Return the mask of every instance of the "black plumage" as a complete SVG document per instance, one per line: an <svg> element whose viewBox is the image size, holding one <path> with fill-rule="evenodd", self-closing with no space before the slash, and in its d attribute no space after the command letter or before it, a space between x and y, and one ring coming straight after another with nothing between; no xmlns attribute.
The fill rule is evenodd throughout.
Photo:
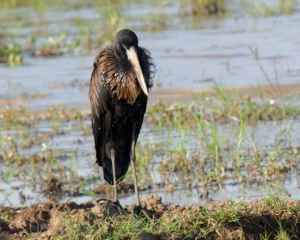
<svg viewBox="0 0 300 240"><path fill-rule="evenodd" d="M91 103L92 117L92 127L95 145L97 163L103 168L104 178L107 182L115 187L115 201L118 201L116 189L116 181L120 181L124 176L128 169L130 161L132 162L135 175L135 146L142 124L147 105L148 93L152 86L152 82L155 72L155 66L148 50L138 46L138 39L135 33L128 29L125 29L118 32L116 37L115 44L107 47L99 53L94 62L94 66L90 81L89 98ZM140 204L137 188L136 176L134 176L138 204Z"/></svg>

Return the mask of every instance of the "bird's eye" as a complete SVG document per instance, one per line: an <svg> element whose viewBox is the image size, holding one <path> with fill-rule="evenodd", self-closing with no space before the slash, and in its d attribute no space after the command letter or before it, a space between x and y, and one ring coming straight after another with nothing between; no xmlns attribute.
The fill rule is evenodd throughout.
<svg viewBox="0 0 300 240"><path fill-rule="evenodd" d="M125 44L122 44L122 46L125 50L126 48Z"/></svg>

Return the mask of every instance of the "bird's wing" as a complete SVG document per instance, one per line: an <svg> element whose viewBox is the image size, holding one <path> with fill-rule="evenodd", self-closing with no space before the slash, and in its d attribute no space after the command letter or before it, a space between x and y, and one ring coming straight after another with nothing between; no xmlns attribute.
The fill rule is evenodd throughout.
<svg viewBox="0 0 300 240"><path fill-rule="evenodd" d="M137 141L141 128L143 122L144 116L147 106L147 100L142 102L141 103L141 107L139 109L139 115L138 113L139 118L136 123L135 128L136 126L135 133L135 142ZM147 98L146 95L145 98Z"/></svg>
<svg viewBox="0 0 300 240"><path fill-rule="evenodd" d="M110 103L110 96L106 89L103 86L103 81L108 77L107 72L111 66L107 66L107 64L112 64L106 59L111 58L112 61L114 57L113 52L110 48L106 48L97 56L94 62L94 68L91 76L89 90L89 97L91 104L91 109L92 127L94 138L96 154L97 162L99 165L104 167L104 163L105 149L106 144L111 125L112 118L111 117L112 115Z"/></svg>

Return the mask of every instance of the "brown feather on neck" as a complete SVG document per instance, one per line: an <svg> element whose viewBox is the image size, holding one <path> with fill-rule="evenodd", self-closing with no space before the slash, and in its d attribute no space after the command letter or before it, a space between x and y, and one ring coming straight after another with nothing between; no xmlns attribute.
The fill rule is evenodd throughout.
<svg viewBox="0 0 300 240"><path fill-rule="evenodd" d="M114 91L118 100L124 99L127 103L131 105L134 103L141 92L141 88L138 84L135 74L130 72L131 73L124 74L123 77L119 77L119 81L113 81L110 85L110 89Z"/></svg>
<svg viewBox="0 0 300 240"><path fill-rule="evenodd" d="M98 73L101 77L102 81L105 81L105 83L112 92L113 90L118 100L124 99L130 105L134 104L137 98L142 92L140 87L136 76L133 70L126 73L124 72L119 72L118 62L116 58L112 49L106 48L99 56L96 61L96 65L98 65Z"/></svg>

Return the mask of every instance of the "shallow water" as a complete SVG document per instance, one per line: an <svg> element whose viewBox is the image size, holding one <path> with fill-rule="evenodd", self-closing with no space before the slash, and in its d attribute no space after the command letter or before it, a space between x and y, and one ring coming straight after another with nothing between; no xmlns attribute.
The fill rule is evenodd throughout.
<svg viewBox="0 0 300 240"><path fill-rule="evenodd" d="M172 151L182 148L189 149L186 158L190 161L194 157L206 155L196 141L199 130L195 129L193 133L186 133L185 144L180 131L172 130L166 130L162 132L152 127L150 123L145 123L140 135L137 151L143 153L143 145L152 142L159 143L152 160L148 164L156 183L162 184L167 183L162 187L156 187L152 181L144 183L146 186L150 185L152 189L141 192L141 199L145 199L151 194L161 196L164 202L171 202L177 204L194 204L221 201L225 198L245 200L254 200L262 197L268 192L279 191L281 195L298 199L300 193L297 166L270 181L266 176L268 156L278 156L274 153L279 147L283 157L277 161L287 164L285 154L294 146L299 146L300 140L297 131L300 127L299 121L287 121L271 122L266 121L254 126L247 126L242 146L245 151L251 151L252 138L261 153L266 154L257 170L262 173L253 181L253 171L248 171L249 167L242 167L240 174L233 172L226 170L226 179L222 180L221 186L216 183L209 186L209 198L202 198L203 192L203 183L197 177L198 170L192 171L193 179L189 188L186 183L184 172L158 171L162 161L172 162ZM1 169L0 174L2 181L0 199L1 205L20 205L20 192L26 197L25 205L29 205L38 201L45 201L50 197L43 194L47 186L42 183L46 178L49 171L59 178L61 182L66 182L63 188L71 193L64 193L58 200L62 201L73 200L80 203L96 199L104 195L92 195L88 193L104 182L102 178L102 170L95 163L93 136L84 136L76 124L70 122L59 125L59 130L66 133L56 135L41 144L25 150L20 148L17 153L22 156L31 156L35 154L46 157L51 153L56 153L54 160L48 160L44 163L35 165L25 164L25 170L14 176L6 176L10 172L15 175L19 168L13 163L8 165L0 164ZM238 164L234 163L231 153L226 146L227 141L234 149L237 144L238 130L235 123L231 123L219 126L219 136L223 143L220 153L224 166L236 168ZM51 132L52 126L49 121L41 122L32 130L32 134L38 134L42 135ZM130 204L135 201L135 194L120 194L122 204ZM10 136L18 140L19 131L3 131L1 135ZM138 173L139 180L144 180L143 171ZM251 162L251 157L246 157L240 161ZM210 168L209 163L205 168L205 173L209 174ZM296 165L300 158L297 154L291 158L296 160ZM72 195L79 185L79 195ZM83 179L82 184L77 184L78 179ZM20 136L18 144L22 143L23 139ZM90 124L88 120L82 124ZM133 178L130 174L129 179ZM243 177L244 181L240 182Z"/></svg>
<svg viewBox="0 0 300 240"><path fill-rule="evenodd" d="M160 88L211 88L215 82L228 86L244 86L260 84L280 84L299 83L300 65L296 55L300 50L298 24L300 15L298 10L289 15L254 18L241 8L237 2L231 1L229 5L231 13L226 18L217 18L199 19L190 17L181 19L176 3L159 11L170 16L166 20L166 29L149 32L145 32L148 23L143 18L145 10L149 13L158 11L146 3L134 5L125 9L123 13L127 20L127 24L121 23L121 27L130 27L135 30L139 38L140 45L148 48L154 57L157 67L156 83L160 83ZM90 76L94 57L99 50L95 50L94 54L86 56L78 56L71 54L53 58L37 58L24 54L25 65L18 67L9 67L0 64L0 97L15 97L21 94L49 93L48 97L42 100L33 100L28 103L29 108L42 108L46 105L61 103L81 106L88 109L87 87L50 88L54 84L66 84L75 79L88 83ZM48 34L67 33L72 37L76 32L72 27L74 16L95 21L102 17L97 9L69 9L68 13L50 8L40 16L25 8L17 10L1 10L1 14L7 14L12 12L22 20L30 13L31 17L28 24L20 29L20 38L25 40L32 33L45 28ZM269 78L268 80L264 75L249 48L258 49L259 61ZM39 18L44 20L43 25L35 25ZM2 25L6 25L5 20Z"/></svg>
<svg viewBox="0 0 300 240"><path fill-rule="evenodd" d="M165 22L166 27L154 31L146 32L148 21L141 21L146 14L156 13L157 9L144 3L125 9L124 15L129 20L120 23L120 28L130 27L138 34L140 46L144 46L150 50L157 66L157 73L154 81L159 84L155 88L170 89L168 88L180 89L211 88L216 83L226 86L242 86L271 84L286 84L299 83L300 69L298 54L300 52L299 27L300 16L298 8L294 13L288 15L253 18L232 1L230 5L231 14L223 18L215 18L199 19L191 17L182 19L175 4L163 9L163 13L171 17L160 21ZM58 57L46 58L31 57L27 52L23 55L25 64L21 66L9 67L5 65L0 65L0 98L6 98L11 99L25 95L48 94L45 98L28 100L24 105L33 110L40 110L55 104L62 104L83 109L89 109L89 103L87 95L88 89L87 85L91 74L93 60L99 49L86 56L67 54ZM66 31L70 37L78 31L73 22L73 17L79 17L93 21L98 21L101 17L96 9L89 8L79 9L71 9L67 12L53 8L48 9L40 16L28 8L12 10L1 10L2 17L13 13L22 20L15 20L14 24L18 25L18 21L22 22L27 19L27 25L19 29L20 33L19 39L24 42L32 32L37 32L46 26L49 35ZM73 158L68 157L62 158L61 163L74 170L78 176L86 177L92 175L96 176L101 175L101 170L94 164L93 141L91 136L85 138L80 131L73 131L67 134L56 136L47 143L52 150L76 154ZM237 199L243 197L251 200L262 197L267 187L238 186L229 181L225 185L224 190L212 191L208 196L217 201L227 198ZM153 190L141 193L143 199L151 193L162 196L164 202L170 201L181 204L189 204L202 202L200 187L194 187L192 191L178 184L177 188L183 188L172 193L164 189ZM33 203L44 198L29 186L22 187L16 191L10 187L19 186L22 182L18 180L1 184L0 204L9 205L19 205L19 190L29 197L25 204ZM284 128L286 123L262 123L249 132L255 132L256 143L267 152L280 128ZM299 186L297 182L297 172L293 171L289 175L288 180L277 184L287 189L292 198L299 198ZM148 141L149 136L158 141L163 141L164 137L157 131L144 126L139 139L141 143ZM300 127L298 121L291 125L294 130L290 132L295 144L299 146L297 131ZM231 135L232 129L225 126L221 131L231 141L235 141L235 135ZM71 198L79 202L83 202L94 198L92 196L84 195ZM121 204L128 204L134 201L134 194L121 199ZM91 190L103 180L98 180L85 185L84 189ZM50 130L49 122L37 129L43 134ZM26 154L41 151L42 146L20 152ZM258 49L259 57L259 62L255 58L250 49ZM3 176L11 166L2 166L1 173ZM249 135L244 147L248 148L251 144ZM190 149L191 153L195 152L196 147L191 144ZM7 21L2 21L0 26L11 24ZM158 162L162 158L157 155L153 161ZM30 176L23 176L23 183L27 181ZM161 174L154 172L158 182ZM48 23L37 24L42 18ZM267 77L263 74L260 64L266 73ZM76 84L69 84L78 79ZM177 144L175 139L173 144Z"/></svg>

